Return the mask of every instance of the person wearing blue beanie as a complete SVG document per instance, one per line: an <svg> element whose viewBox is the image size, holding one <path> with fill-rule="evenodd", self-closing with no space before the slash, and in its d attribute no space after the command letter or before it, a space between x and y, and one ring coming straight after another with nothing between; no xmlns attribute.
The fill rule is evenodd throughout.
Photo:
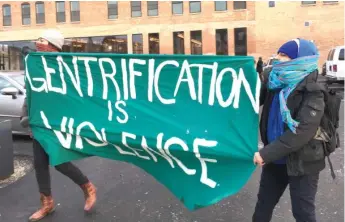
<svg viewBox="0 0 345 222"><path fill-rule="evenodd" d="M288 56L288 60L284 59L282 60L285 61L292 60L298 58L309 56L318 55L318 51L314 43L310 41L303 39L295 39L285 43L279 48L278 53L278 57L284 56ZM281 58L280 59L282 62Z"/></svg>
<svg viewBox="0 0 345 222"><path fill-rule="evenodd" d="M263 107L261 115L260 128L261 137L264 147L255 153L253 160L255 164L263 165L257 202L253 216L253 222L269 222L272 218L272 214L275 207L286 188L289 184L293 215L297 222L315 222L315 199L320 171L325 167L325 157L323 149L323 142L314 139L322 118L325 106L324 95L320 88L314 87L318 75L317 68L319 53L314 43L304 39L294 39L283 44L277 51L278 64L274 64L269 74L268 81L264 82L260 98L260 103Z"/></svg>

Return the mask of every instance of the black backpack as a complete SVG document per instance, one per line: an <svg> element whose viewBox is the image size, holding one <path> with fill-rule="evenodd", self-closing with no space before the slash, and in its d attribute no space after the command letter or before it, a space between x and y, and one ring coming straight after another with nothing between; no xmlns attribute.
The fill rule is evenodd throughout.
<svg viewBox="0 0 345 222"><path fill-rule="evenodd" d="M331 153L333 153L336 149L340 147L340 142L339 135L337 129L339 126L339 117L340 107L342 99L340 95L337 95L335 90L329 89L327 85L321 87L324 95L325 107L324 114L321 120L319 130L321 131L323 139L322 139L324 146L324 152L326 157L327 157L333 179L335 179L335 175L333 167L329 157Z"/></svg>

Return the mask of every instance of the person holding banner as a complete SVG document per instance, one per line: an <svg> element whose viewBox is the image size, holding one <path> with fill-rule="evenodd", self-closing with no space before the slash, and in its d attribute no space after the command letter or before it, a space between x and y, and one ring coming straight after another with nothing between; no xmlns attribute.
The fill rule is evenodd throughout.
<svg viewBox="0 0 345 222"><path fill-rule="evenodd" d="M325 109L324 95L320 87L316 84L319 53L315 45L310 41L302 39L295 39L284 44L279 48L277 58L279 64L274 64L267 81L262 88L261 102L263 108L260 125L261 138L265 146L254 155L254 163L263 166L257 202L252 222L267 222L271 220L273 211L280 198L289 184L293 215L297 222L316 222L315 207L315 197L317 192L319 173L325 166L325 158L322 141L313 139L319 127Z"/></svg>
<svg viewBox="0 0 345 222"><path fill-rule="evenodd" d="M37 180L40 194L41 208L32 215L30 216L29 221L37 221L42 219L49 214L54 211L54 202L51 193L51 185L49 169L49 157L39 142L33 138L33 143L34 165ZM55 169L70 178L74 182L80 186L84 193L85 199L85 203L84 210L88 212L92 209L96 201L96 188L82 172L76 166L69 162L58 165ZM64 43L64 38L60 32L56 30L45 30L36 43L37 51L46 52L60 52ZM26 105L26 98L23 105L21 123L23 127L29 127L27 104Z"/></svg>

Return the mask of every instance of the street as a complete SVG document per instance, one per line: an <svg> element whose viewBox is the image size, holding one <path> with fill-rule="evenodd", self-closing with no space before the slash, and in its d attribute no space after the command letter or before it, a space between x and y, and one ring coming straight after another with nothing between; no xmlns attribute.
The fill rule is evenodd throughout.
<svg viewBox="0 0 345 222"><path fill-rule="evenodd" d="M260 176L260 168L258 168L244 188L236 195L225 199L217 204L194 212L188 211L168 190L139 168L128 164L101 158L94 157L75 162L98 188L98 202L94 214L84 214L83 209L84 201L82 191L71 181L53 169L51 170L53 195L57 206L56 212L41 221L62 222L83 221L88 222L95 221L106 222L117 221L139 222L151 221L195 222L228 221L237 222L250 221L255 206ZM321 173L317 201L317 210L318 220L324 222L336 222L344 221L344 122L344 103L342 103L341 109L339 133L342 141L342 147L330 156L337 176L336 180L332 180L328 165ZM30 214L39 207L39 197L33 169L28 174L16 182L0 190L0 222L21 222L26 221ZM273 218L272 222L290 222L294 221L292 214L288 189L277 206ZM30 140L15 137L15 153L32 156L32 149Z"/></svg>

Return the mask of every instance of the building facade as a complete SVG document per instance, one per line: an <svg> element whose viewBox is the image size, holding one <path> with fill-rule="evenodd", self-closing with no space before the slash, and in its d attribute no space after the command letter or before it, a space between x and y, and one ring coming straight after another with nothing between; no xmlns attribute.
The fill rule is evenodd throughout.
<svg viewBox="0 0 345 222"><path fill-rule="evenodd" d="M256 57L261 56L265 59L275 53L279 45L292 38L302 37L314 40L319 46L321 53L321 60L326 57L328 52L331 47L344 44L344 3L336 1L328 2L305 1L301 2L261 1L256 2L248 1L93 1L41 1L20 2L2 1L0 5L2 10L0 21L0 70L22 70L23 49L35 49L34 42L43 30L49 28L59 28L66 38L63 50L69 52L135 53L170 54L206 54L229 55L252 55Z"/></svg>

